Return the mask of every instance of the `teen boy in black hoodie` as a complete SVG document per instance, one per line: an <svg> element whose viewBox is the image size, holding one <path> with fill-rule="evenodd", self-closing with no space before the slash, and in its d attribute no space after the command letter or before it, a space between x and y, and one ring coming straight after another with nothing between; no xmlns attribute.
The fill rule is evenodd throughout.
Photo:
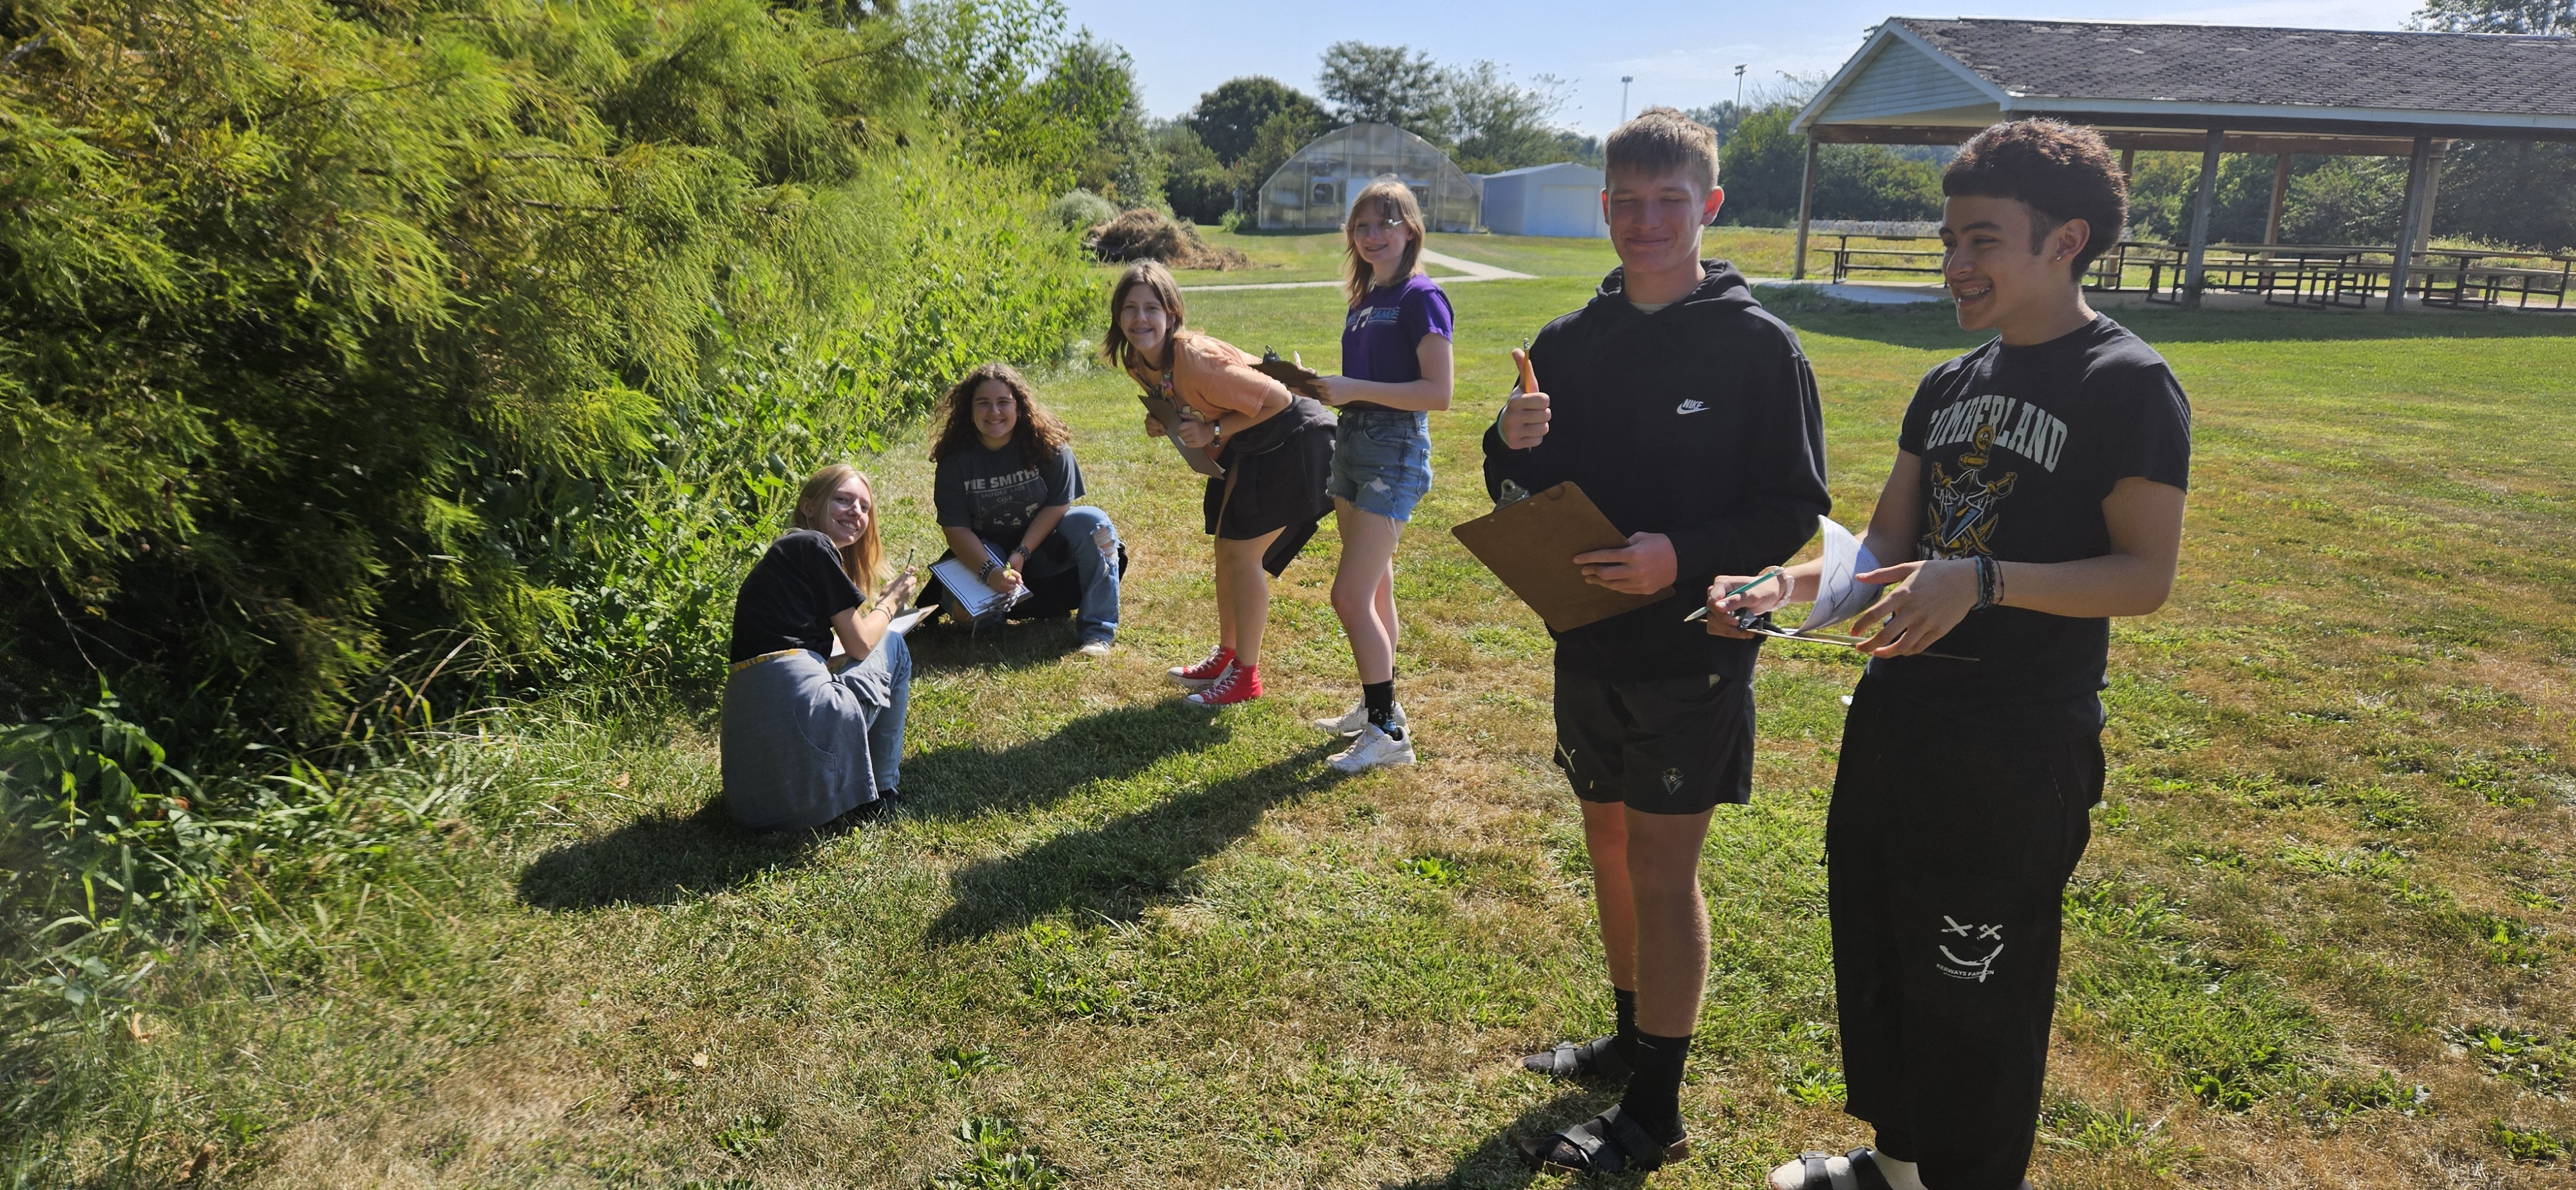
<svg viewBox="0 0 2576 1190"><path fill-rule="evenodd" d="M1849 1113L1876 1126L1876 1147L1805 1155L1772 1171L1774 1190L2010 1190L2023 1186L2041 1099L2057 972L2063 890L2089 838L2088 808L2099 799L2108 617L2152 613L2171 591L2183 522L2190 443L2190 410L2171 370L2151 346L2086 305L2079 280L2125 222L2124 178L2098 134L2051 120L1992 125L1964 146L1944 172L1944 266L1960 326L1998 337L1928 373L1903 418L1895 461L1864 538L1883 567L1855 577L1891 588L1862 621L1880 626L1859 648L1873 655L1847 717L1826 831L1834 957ZM1731 614L1814 597L1817 567L1804 563L1787 577L1714 604L1713 630L1732 631Z"/></svg>
<svg viewBox="0 0 2576 1190"><path fill-rule="evenodd" d="M1629 538L1627 548L1577 555L1590 582L1635 594L1672 588L1671 598L1556 637L1557 760L1580 800L1619 1032L1524 1059L1528 1068L1558 1077L1630 1080L1622 1101L1600 1116L1523 1148L1531 1163L1578 1173L1652 1169L1686 1151L1677 1097L1707 969L1710 937L1696 866L1714 806L1749 801L1754 722L1750 683L1759 641L1715 637L1684 618L1703 604L1713 575L1781 563L1806 542L1829 507L1816 385L1794 332L1759 306L1732 265L1698 258L1701 230L1721 205L1712 133L1671 108L1651 108L1613 133L1606 145L1605 211L1621 263L1586 306L1547 325L1529 350L1540 392L1515 395L1484 439L1486 482L1497 499L1573 480Z"/></svg>

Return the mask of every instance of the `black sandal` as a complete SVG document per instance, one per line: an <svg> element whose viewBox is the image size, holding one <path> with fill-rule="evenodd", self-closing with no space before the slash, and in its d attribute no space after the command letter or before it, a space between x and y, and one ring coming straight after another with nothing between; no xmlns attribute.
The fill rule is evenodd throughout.
<svg viewBox="0 0 2576 1190"><path fill-rule="evenodd" d="M1690 1150L1687 1132L1667 1142L1656 1139L1623 1112L1622 1107L1615 1105L1597 1117L1538 1140L1517 1142L1523 1161L1533 1170L1561 1172L1565 1174L1647 1172L1687 1156Z"/></svg>
<svg viewBox="0 0 2576 1190"><path fill-rule="evenodd" d="M1561 1042L1550 1051L1522 1056L1523 1069L1555 1079L1614 1082L1628 1079L1633 1072L1632 1066L1620 1053L1614 1035L1599 1038L1587 1043Z"/></svg>
<svg viewBox="0 0 2576 1190"><path fill-rule="evenodd" d="M1797 1190L1891 1190L1884 1174L1876 1168L1874 1150L1861 1146L1839 1156L1847 1162L1847 1171L1839 1175L1831 1173L1830 1163L1837 1155L1825 1152L1802 1152L1799 1157L1804 1177Z"/></svg>

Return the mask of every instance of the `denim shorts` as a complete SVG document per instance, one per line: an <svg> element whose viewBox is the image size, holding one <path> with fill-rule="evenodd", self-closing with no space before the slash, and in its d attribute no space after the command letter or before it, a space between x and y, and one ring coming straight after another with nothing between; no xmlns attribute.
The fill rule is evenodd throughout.
<svg viewBox="0 0 2576 1190"><path fill-rule="evenodd" d="M1328 490L1331 495L1363 510L1404 523L1430 488L1432 475L1426 413L1418 411L1346 410L1340 413Z"/></svg>

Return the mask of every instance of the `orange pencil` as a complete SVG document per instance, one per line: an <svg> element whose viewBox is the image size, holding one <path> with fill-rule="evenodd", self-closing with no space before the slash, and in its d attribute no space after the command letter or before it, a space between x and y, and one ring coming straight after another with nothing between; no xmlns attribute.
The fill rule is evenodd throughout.
<svg viewBox="0 0 2576 1190"><path fill-rule="evenodd" d="M1510 352L1518 368L1522 392L1526 394L1539 392L1532 365L1526 349L1517 348Z"/></svg>

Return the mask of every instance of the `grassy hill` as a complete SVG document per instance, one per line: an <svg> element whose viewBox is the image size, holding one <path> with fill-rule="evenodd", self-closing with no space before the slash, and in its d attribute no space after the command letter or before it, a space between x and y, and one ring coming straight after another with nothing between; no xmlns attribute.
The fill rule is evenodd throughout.
<svg viewBox="0 0 2576 1190"><path fill-rule="evenodd" d="M436 807L380 874L240 924L241 937L172 951L141 990L147 1007L49 1069L87 1096L65 1131L20 1145L19 1167L136 1184L468 1186L1099 1186L1525 1186L1506 1139L1581 1119L1608 1101L1521 1074L1513 1056L1608 1024L1574 802L1550 767L1546 634L1444 531L1483 510L1475 440L1510 377L1506 348L1589 293L1590 276L1457 286L1461 408L1432 420L1438 479L1399 555L1403 691L1424 751L1419 768L1337 780L1305 718L1346 706L1354 684L1328 603L1330 533L1277 585L1262 702L1213 716L1178 706L1158 671L1202 652L1215 627L1196 484L1145 438L1123 380L1078 369L1043 385L1074 427L1087 479L1135 551L1119 652L1091 662L1063 624L922 637L901 819L823 842L748 840L722 828L711 721L533 705L471 725L371 783L369 796ZM2576 409L2564 399L2576 335L2554 318L2154 312L2126 319L2171 357L2196 406L2197 455L2180 585L2166 611L2115 626L2109 793L2070 905L2069 943L2037 1182L2044 1187L2566 1185L2576 1020L2576 689ZM1700 1151L1654 1185L1746 1188L1783 1155L1867 1140L1840 1111L1819 840L1852 655L1776 645L1762 660L1756 802L1716 817L1706 865L1716 956L1684 1106ZM1824 388L1837 519L1863 523L1921 371L1969 343L1938 309L1795 316ZM1236 340L1332 360L1339 312L1326 292L1199 294L1192 321ZM918 427L870 468L897 550L935 551Z"/></svg>

